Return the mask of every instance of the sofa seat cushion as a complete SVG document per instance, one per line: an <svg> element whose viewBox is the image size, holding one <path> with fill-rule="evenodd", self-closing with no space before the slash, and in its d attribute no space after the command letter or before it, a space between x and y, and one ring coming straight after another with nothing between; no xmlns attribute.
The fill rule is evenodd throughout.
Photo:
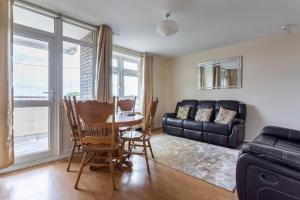
<svg viewBox="0 0 300 200"><path fill-rule="evenodd" d="M202 130L203 122L199 122L194 120L184 120L183 123L183 127L184 129L195 130L202 132Z"/></svg>
<svg viewBox="0 0 300 200"><path fill-rule="evenodd" d="M229 125L227 124L223 124L212 122L204 122L203 125L203 132L219 134L221 135L228 136L229 134Z"/></svg>
<svg viewBox="0 0 300 200"><path fill-rule="evenodd" d="M183 126L183 120L181 119L170 117L168 117L166 121L166 124L169 126L179 127L182 128Z"/></svg>

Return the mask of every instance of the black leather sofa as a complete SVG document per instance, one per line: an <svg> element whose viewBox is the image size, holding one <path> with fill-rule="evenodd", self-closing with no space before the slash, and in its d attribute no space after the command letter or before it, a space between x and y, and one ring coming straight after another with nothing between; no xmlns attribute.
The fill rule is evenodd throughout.
<svg viewBox="0 0 300 200"><path fill-rule="evenodd" d="M242 150L238 159L236 171L237 191L240 200L300 200L300 131L277 127L269 126L262 129L261 134L257 137L250 144L243 145Z"/></svg>
<svg viewBox="0 0 300 200"><path fill-rule="evenodd" d="M164 114L162 121L163 127L164 132L171 135L182 137L194 140L201 141L218 145L234 148L238 146L243 142L245 134L246 109L246 105L236 101L223 100L219 101L208 101L188 100L184 100L177 103L176 108L174 113L168 113ZM227 109L233 110L237 112L237 114L231 123L227 125L223 124L215 123L214 120L218 113L220 107ZM198 108L212 108L213 110L210 121L208 122L198 122L194 120ZM188 119L184 120L176 118L179 106L190 107Z"/></svg>

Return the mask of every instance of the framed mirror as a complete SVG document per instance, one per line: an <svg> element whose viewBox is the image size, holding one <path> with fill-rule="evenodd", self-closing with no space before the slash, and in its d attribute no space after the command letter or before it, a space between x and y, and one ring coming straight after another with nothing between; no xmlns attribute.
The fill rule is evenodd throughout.
<svg viewBox="0 0 300 200"><path fill-rule="evenodd" d="M211 61L200 63L197 64L197 89L216 89L237 88L241 88L242 86L242 56L237 56L239 57L235 57L222 59Z"/></svg>

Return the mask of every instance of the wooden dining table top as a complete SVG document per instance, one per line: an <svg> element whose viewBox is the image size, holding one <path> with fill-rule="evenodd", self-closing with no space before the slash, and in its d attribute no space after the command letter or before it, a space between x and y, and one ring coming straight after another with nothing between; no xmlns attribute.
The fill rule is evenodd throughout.
<svg viewBox="0 0 300 200"><path fill-rule="evenodd" d="M117 127L122 127L138 125L139 124L143 122L144 116L139 114L129 115L131 114L125 113L116 113L115 118L115 123ZM110 119L107 121L111 121L111 117Z"/></svg>

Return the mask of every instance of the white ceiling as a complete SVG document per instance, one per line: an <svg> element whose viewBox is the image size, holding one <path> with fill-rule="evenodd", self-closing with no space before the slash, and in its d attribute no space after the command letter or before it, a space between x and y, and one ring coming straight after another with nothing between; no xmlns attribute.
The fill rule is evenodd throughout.
<svg viewBox="0 0 300 200"><path fill-rule="evenodd" d="M139 51L144 52L149 52L169 56L177 56L214 48L246 40L269 35L282 34L281 26L287 24L296 24L300 23L300 0L26 0L26 1L80 20L96 25L107 24L112 27L113 31L121 35L113 37L115 44ZM158 35L156 31L157 24L164 19L165 12L172 12L171 18L177 22L180 28L179 32L173 36L165 37Z"/></svg>

